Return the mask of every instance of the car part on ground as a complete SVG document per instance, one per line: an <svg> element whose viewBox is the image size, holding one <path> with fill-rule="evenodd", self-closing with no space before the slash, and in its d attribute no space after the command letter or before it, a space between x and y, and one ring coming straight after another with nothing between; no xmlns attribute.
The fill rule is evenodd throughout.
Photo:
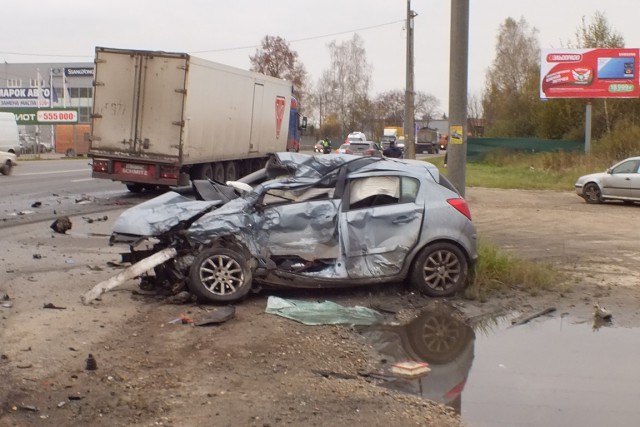
<svg viewBox="0 0 640 427"><path fill-rule="evenodd" d="M620 200L626 203L636 202L640 202L640 156L628 158L617 163L604 172L585 175L578 178L575 185L576 193L588 203L595 204L610 200Z"/></svg>
<svg viewBox="0 0 640 427"><path fill-rule="evenodd" d="M130 251L122 255L124 262L136 263L166 248L176 248L176 256L154 267L154 274L142 278L141 287L168 289L175 293L188 289L202 300L213 302L230 302L240 300L250 291L262 288L326 288L403 282L406 278L420 291L435 297L454 295L464 288L468 274L476 259L476 234L466 202L433 164L415 160L392 160L343 154L316 156L288 152L275 154L263 171L242 178L243 187L207 180L193 181L198 200L192 200L174 192L168 192L125 211L115 223L111 243L129 243Z"/></svg>

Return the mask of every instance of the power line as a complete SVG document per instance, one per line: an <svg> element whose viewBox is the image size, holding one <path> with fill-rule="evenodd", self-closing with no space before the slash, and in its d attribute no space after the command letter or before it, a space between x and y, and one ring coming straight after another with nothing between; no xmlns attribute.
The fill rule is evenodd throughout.
<svg viewBox="0 0 640 427"><path fill-rule="evenodd" d="M318 39L357 32L362 31L368 30L405 22L405 20L398 20L390 22L365 27L333 33L307 37L298 39L290 40L289 43L294 43ZM211 53L227 51L242 50L247 49L258 48L262 45L249 45L247 46L229 48L213 49L209 50L193 51L189 52L194 54L203 53Z"/></svg>
<svg viewBox="0 0 640 427"><path fill-rule="evenodd" d="M406 20L397 20L390 22L338 32L319 35L290 40L289 43L296 43L341 35L374 29L399 23L404 23ZM78 58L93 58L93 55L76 55L54 54L32 53L11 52L7 51L0 51L0 54L9 55L31 56L42 57L55 57ZM189 52L193 54L204 53L210 53L241 50L259 48L261 44L227 48L193 51Z"/></svg>

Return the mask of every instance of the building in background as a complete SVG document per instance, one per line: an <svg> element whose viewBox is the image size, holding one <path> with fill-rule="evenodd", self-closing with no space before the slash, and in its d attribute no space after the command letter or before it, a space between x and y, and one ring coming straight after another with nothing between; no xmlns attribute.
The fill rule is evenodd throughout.
<svg viewBox="0 0 640 427"><path fill-rule="evenodd" d="M20 131L24 152L55 149L56 152L71 155L87 153L90 130L90 117L92 106L94 71L94 63L0 63L0 111L15 112Z"/></svg>

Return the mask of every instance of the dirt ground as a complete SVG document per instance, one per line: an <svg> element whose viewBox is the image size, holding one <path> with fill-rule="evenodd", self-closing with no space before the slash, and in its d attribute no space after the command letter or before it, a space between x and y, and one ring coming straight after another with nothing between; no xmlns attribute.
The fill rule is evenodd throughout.
<svg viewBox="0 0 640 427"><path fill-rule="evenodd" d="M358 334L344 326L307 326L264 312L268 295L311 300L329 300L348 306L384 307L388 320L408 320L422 308L439 303L397 286L334 291L262 292L237 305L235 317L218 326L198 327L177 320L183 315L197 321L217 308L193 304L173 305L139 290L135 280L105 295L91 307L82 305L78 296L120 271L107 262L118 261L120 248L107 246L107 236L118 211L112 211L108 221L89 222L74 216L72 230L63 235L51 232L48 221L0 230L2 273L0 311L0 426L261 426L402 425L457 426L463 423L449 408L380 387L366 373L380 372L381 360ZM564 290L535 296L513 290L483 303L459 298L448 301L469 318L512 308L533 312L550 306L577 316L589 316L596 301L611 311L617 326L640 326L640 274L637 270L640 205L588 205L572 193L468 188L467 196L480 237L525 258L550 263L572 275ZM95 357L97 370L85 370L89 353ZM59 308L44 308L47 303Z"/></svg>

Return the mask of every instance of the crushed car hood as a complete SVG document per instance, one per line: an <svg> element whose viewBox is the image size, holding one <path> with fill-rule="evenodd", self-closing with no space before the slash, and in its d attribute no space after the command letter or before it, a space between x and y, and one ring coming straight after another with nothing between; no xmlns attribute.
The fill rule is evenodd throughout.
<svg viewBox="0 0 640 427"><path fill-rule="evenodd" d="M174 192L169 192L142 203L123 212L115 222L113 229L114 235L145 236L158 236L170 230L183 221L187 221L210 210L223 203L219 200L205 201L196 201Z"/></svg>

